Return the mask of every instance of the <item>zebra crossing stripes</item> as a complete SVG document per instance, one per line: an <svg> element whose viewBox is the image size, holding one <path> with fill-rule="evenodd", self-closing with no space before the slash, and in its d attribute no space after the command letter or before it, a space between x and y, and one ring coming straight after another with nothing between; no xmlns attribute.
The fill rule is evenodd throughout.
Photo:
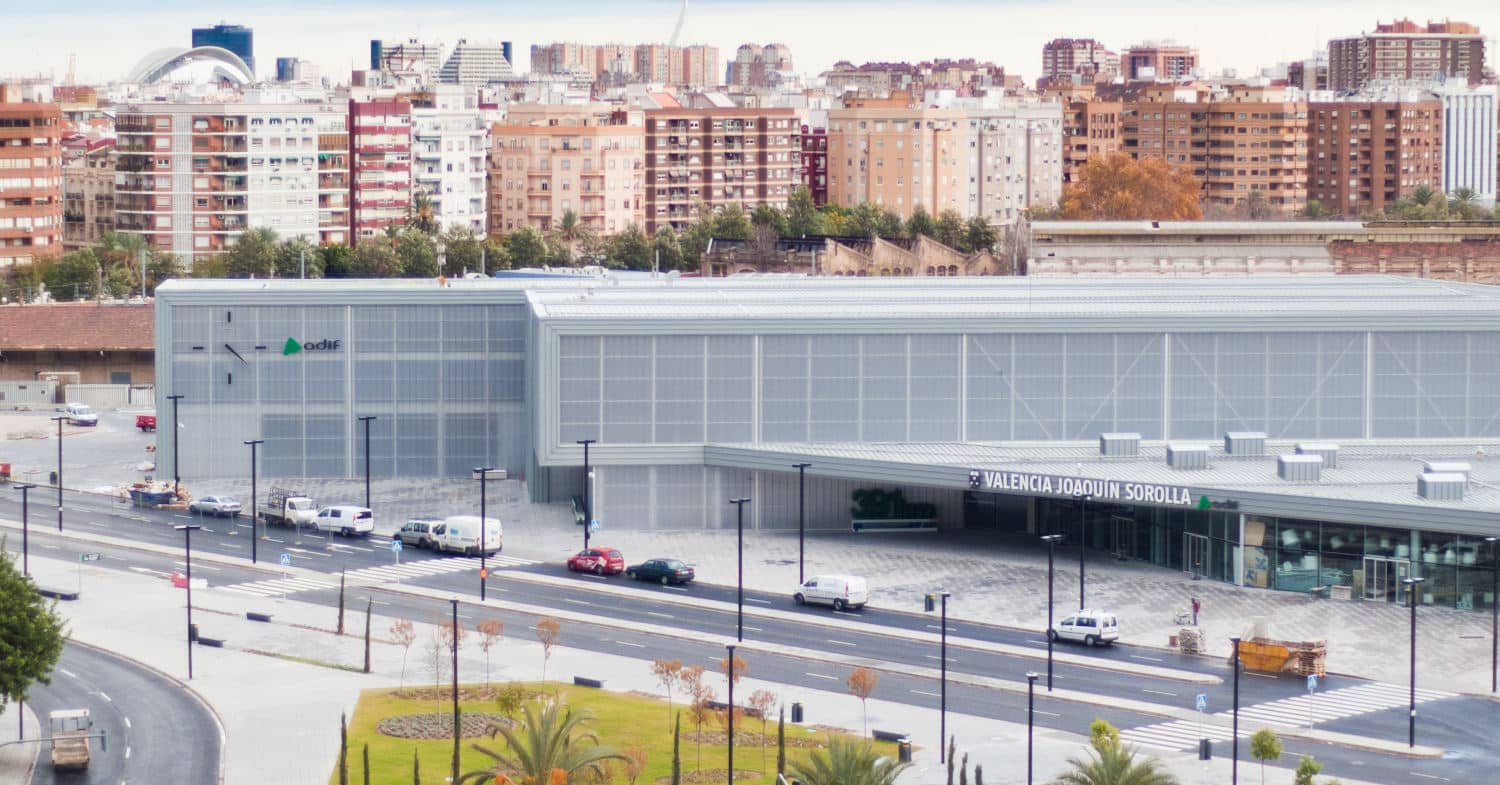
<svg viewBox="0 0 1500 785"><path fill-rule="evenodd" d="M1230 729L1193 721L1177 720L1173 721L1124 730L1120 734L1122 742L1133 745L1171 751L1194 749L1201 738L1208 738L1215 742L1228 742L1233 734ZM1240 734L1243 739L1251 734L1242 725Z"/></svg>
<svg viewBox="0 0 1500 785"><path fill-rule="evenodd" d="M463 571L479 569L479 560L470 558L434 558L348 571L344 577L347 586L365 586ZM309 591L337 589L339 582L337 576L327 575L314 578L304 577L291 577L265 580L220 587L230 591L266 597ZM531 565L540 563L534 560L500 555L487 558L486 563L490 569Z"/></svg>

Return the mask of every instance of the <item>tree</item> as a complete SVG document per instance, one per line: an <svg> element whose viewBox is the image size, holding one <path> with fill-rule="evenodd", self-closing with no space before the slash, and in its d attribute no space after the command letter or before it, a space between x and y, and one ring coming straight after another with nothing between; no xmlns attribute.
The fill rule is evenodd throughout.
<svg viewBox="0 0 1500 785"><path fill-rule="evenodd" d="M720 210L713 216L712 225L713 232L712 236L720 239L747 240L751 239L753 232L753 226L739 203L731 203Z"/></svg>
<svg viewBox="0 0 1500 785"><path fill-rule="evenodd" d="M223 255L226 277L269 277L275 273L277 258L277 248L279 239L275 231L266 227L258 227L243 232Z"/></svg>
<svg viewBox="0 0 1500 785"><path fill-rule="evenodd" d="M699 221L689 225L682 234L679 241L681 252L682 260L680 269L691 270L699 268L702 262L702 257L707 251L710 242L714 235L712 223L708 221Z"/></svg>
<svg viewBox="0 0 1500 785"><path fill-rule="evenodd" d="M631 270L651 270L653 247L651 241L639 225L632 223L609 240L606 258L606 265L612 267L621 267Z"/></svg>
<svg viewBox="0 0 1500 785"><path fill-rule="evenodd" d="M1090 744L1096 749L1113 746L1119 746L1121 742L1118 729L1106 720L1097 718L1089 724L1090 738Z"/></svg>
<svg viewBox="0 0 1500 785"><path fill-rule="evenodd" d="M481 245L481 258L480 263L481 271L487 275L492 274L496 271L511 268L511 257L508 249L504 242L498 238L485 238Z"/></svg>
<svg viewBox="0 0 1500 785"><path fill-rule="evenodd" d="M1068 762L1069 769L1055 779L1058 785L1176 785L1176 779L1154 758L1137 759L1136 749L1122 746L1117 728L1102 719L1097 719L1090 724L1091 741L1088 758L1069 757Z"/></svg>
<svg viewBox="0 0 1500 785"><path fill-rule="evenodd" d="M340 747L338 759L338 779L339 785L348 785L347 735L347 728L346 715L341 712L340 729Z"/></svg>
<svg viewBox="0 0 1500 785"><path fill-rule="evenodd" d="M1304 755L1300 757L1294 777L1294 785L1313 785L1314 781L1314 776L1320 773L1323 767L1323 765L1310 756Z"/></svg>
<svg viewBox="0 0 1500 785"><path fill-rule="evenodd" d="M38 297L44 280L42 274L42 265L34 264L19 265L10 268L7 289L13 289L17 300L24 302L32 302Z"/></svg>
<svg viewBox="0 0 1500 785"><path fill-rule="evenodd" d="M434 677L435 691L440 689L446 675L450 656L448 648L445 644L442 628L434 628L426 646L425 653L426 657L425 664Z"/></svg>
<svg viewBox="0 0 1500 785"><path fill-rule="evenodd" d="M377 240L372 240L360 244L354 251L347 270L348 277L357 278L393 278L399 270L400 263L395 252L388 243Z"/></svg>
<svg viewBox="0 0 1500 785"><path fill-rule="evenodd" d="M275 273L278 278L302 278L304 266L307 278L322 278L321 258L314 244L300 237L286 239L276 246Z"/></svg>
<svg viewBox="0 0 1500 785"><path fill-rule="evenodd" d="M552 617L543 617L537 621L534 629L536 636L543 648L544 654L542 673L542 681L546 682L546 670L552 649L556 644L560 636L560 624L558 620Z"/></svg>
<svg viewBox="0 0 1500 785"><path fill-rule="evenodd" d="M1253 189L1248 194L1244 204L1245 213L1249 220L1256 221L1268 220L1275 215L1275 210L1268 201L1264 192L1258 189Z"/></svg>
<svg viewBox="0 0 1500 785"><path fill-rule="evenodd" d="M593 233L576 212L571 210L565 210L553 232L554 239L564 245L570 258L575 254L580 246L592 237Z"/></svg>
<svg viewBox="0 0 1500 785"><path fill-rule="evenodd" d="M475 628L480 636L480 647L485 657L485 686L488 687L490 671L490 650L501 638L504 627L503 622L495 619L488 619L478 623Z"/></svg>
<svg viewBox="0 0 1500 785"><path fill-rule="evenodd" d="M431 199L427 194L418 192L414 194L408 209L407 226L430 236L436 234L439 229L439 224L436 218Z"/></svg>
<svg viewBox="0 0 1500 785"><path fill-rule="evenodd" d="M106 293L112 298L124 298L129 296L139 282L139 278L125 265L106 266L104 285Z"/></svg>
<svg viewBox="0 0 1500 785"><path fill-rule="evenodd" d="M874 238L879 234L884 216L883 212L879 206L869 202L862 202L851 211L850 218L850 230L851 234L867 238Z"/></svg>
<svg viewBox="0 0 1500 785"><path fill-rule="evenodd" d="M878 683L878 674L869 668L857 667L851 673L846 682L849 693L861 700L864 728L864 732L868 734L867 709L867 701Z"/></svg>
<svg viewBox="0 0 1500 785"><path fill-rule="evenodd" d="M370 785L371 774L369 756L369 744L365 743L362 750L363 767L362 768L364 785Z"/></svg>
<svg viewBox="0 0 1500 785"><path fill-rule="evenodd" d="M1302 217L1315 220L1330 217L1332 214L1320 200L1310 199L1301 212Z"/></svg>
<svg viewBox="0 0 1500 785"><path fill-rule="evenodd" d="M394 641L403 647L403 657L399 689L404 689L404 675L407 659L411 645L415 642L417 635L412 621L405 619L401 619L391 623L390 633Z"/></svg>
<svg viewBox="0 0 1500 785"><path fill-rule="evenodd" d="M668 224L659 228L653 241L654 262L659 261L659 269L663 271L679 270L684 269L683 252L676 233Z"/></svg>
<svg viewBox="0 0 1500 785"><path fill-rule="evenodd" d="M911 214L906 223L906 234L914 239L919 236L934 237L937 230L937 223L930 213L920 204L914 207Z"/></svg>
<svg viewBox="0 0 1500 785"><path fill-rule="evenodd" d="M333 278L342 278L351 276L355 253L354 249L346 245L330 245L319 248L319 267L324 277Z"/></svg>
<svg viewBox="0 0 1500 785"><path fill-rule="evenodd" d="M421 785L421 781L419 757L418 751L414 747L413 756L413 785Z"/></svg>
<svg viewBox="0 0 1500 785"><path fill-rule="evenodd" d="M778 699L775 693L767 689L758 689L751 693L746 703L757 712L762 723L762 733L760 745L762 749L762 770L766 768L766 748L767 730L769 709L777 703Z"/></svg>
<svg viewBox="0 0 1500 785"><path fill-rule="evenodd" d="M797 238L824 234L823 217L814 203L810 190L805 186L799 186L791 193L786 210L786 236Z"/></svg>
<svg viewBox="0 0 1500 785"><path fill-rule="evenodd" d="M345 571L341 567L340 577L337 618L336 627L336 635L341 636L345 633Z"/></svg>
<svg viewBox="0 0 1500 785"><path fill-rule="evenodd" d="M1464 187L1454 190L1448 197L1448 209L1451 214L1457 215L1460 219L1469 220L1483 218L1486 211L1479 201L1478 194L1471 188Z"/></svg>
<svg viewBox="0 0 1500 785"><path fill-rule="evenodd" d="M788 770L791 776L806 785L894 785L899 776L912 764L897 762L876 752L872 745L865 741L855 741L836 736L831 736L826 750L815 750L805 760L788 762Z"/></svg>
<svg viewBox="0 0 1500 785"><path fill-rule="evenodd" d="M966 240L967 227L963 218L956 210L950 208L943 211L937 216L935 240L949 247L961 250Z"/></svg>
<svg viewBox="0 0 1500 785"><path fill-rule="evenodd" d="M451 620L445 620L440 624L438 629L444 652L450 655L461 648L467 636L466 630ZM458 679L458 674L454 673L454 678Z"/></svg>
<svg viewBox="0 0 1500 785"><path fill-rule="evenodd" d="M400 277L407 278L435 278L439 272L437 261L436 245L432 236L424 231L411 228L400 233L395 247Z"/></svg>
<svg viewBox="0 0 1500 785"><path fill-rule="evenodd" d="M779 712L778 723L778 749L776 771L778 775L785 773L786 764L785 745L785 710L783 706Z"/></svg>
<svg viewBox="0 0 1500 785"><path fill-rule="evenodd" d="M1092 158L1079 169L1078 181L1065 187L1061 216L1067 220L1197 220L1202 217L1199 183L1188 170L1172 166L1161 158L1145 157L1137 161L1121 151Z"/></svg>
<svg viewBox="0 0 1500 785"><path fill-rule="evenodd" d="M904 224L899 213L892 209L886 208L880 212L876 225L876 235L884 239L899 239L905 237L904 230Z"/></svg>
<svg viewBox="0 0 1500 785"><path fill-rule="evenodd" d="M732 658L728 657L722 658L718 660L719 670L724 673L728 681L737 686L748 670L745 660L737 655Z"/></svg>
<svg viewBox="0 0 1500 785"><path fill-rule="evenodd" d="M371 631L373 604L373 597L367 597L367 608L364 641L364 655L363 672L367 674L371 672Z"/></svg>
<svg viewBox="0 0 1500 785"><path fill-rule="evenodd" d="M691 692L690 712L697 729L696 746L697 750L696 769L701 770L701 762L702 732L703 726L708 720L715 713L711 705L714 701L715 693L712 687L700 682L695 684Z"/></svg>
<svg viewBox="0 0 1500 785"><path fill-rule="evenodd" d="M967 251L975 253L983 251L992 251L999 239L996 231L987 220L980 216L976 215L967 222L965 230L965 243Z"/></svg>
<svg viewBox="0 0 1500 785"><path fill-rule="evenodd" d="M682 669L682 660L655 659L651 666L652 673L664 688L667 695L669 706L669 723L673 713L672 708L672 689L679 681Z"/></svg>
<svg viewBox="0 0 1500 785"><path fill-rule="evenodd" d="M1283 752L1282 744L1274 731L1269 728L1261 728L1254 733L1250 740L1250 751L1252 756L1261 762L1262 785L1264 785L1265 777L1265 762L1279 760Z"/></svg>
<svg viewBox="0 0 1500 785"><path fill-rule="evenodd" d="M502 776L529 785L549 785L553 783L604 782L606 762L626 760L626 756L600 743L598 735L587 727L594 715L584 709L574 710L557 701L548 701L544 704L532 703L523 706L521 717L515 726L490 726L491 737L502 736L505 742L504 754L477 743L471 747L493 759L494 764L486 768L464 773L456 785L488 783Z"/></svg>
<svg viewBox="0 0 1500 785"><path fill-rule="evenodd" d="M549 252L545 239L537 229L527 226L510 233L504 240L512 264L518 266L535 266L545 264Z"/></svg>
<svg viewBox="0 0 1500 785"><path fill-rule="evenodd" d="M788 236L789 221L785 213L775 206L765 203L756 206L749 217L753 227L762 228L768 228L774 231L777 237L784 237Z"/></svg>
<svg viewBox="0 0 1500 785"><path fill-rule="evenodd" d="M40 269L42 279L55 300L81 300L93 298L98 294L100 263L92 249L85 248L64 255L56 260L42 263Z"/></svg>
<svg viewBox="0 0 1500 785"><path fill-rule="evenodd" d="M449 226L438 238L438 242L443 248L442 274L456 278L470 272L488 272L481 269L482 262L486 268L488 260L484 258L484 248L479 238L470 227L456 223Z"/></svg>
<svg viewBox="0 0 1500 785"><path fill-rule="evenodd" d="M671 785L680 785L681 775L680 746L680 713L678 713L675 719L673 735L673 748L671 770Z"/></svg>
<svg viewBox="0 0 1500 785"><path fill-rule="evenodd" d="M527 696L525 690L519 683L509 682L498 690L495 699L497 709L503 717L512 718L518 713L525 702Z"/></svg>
<svg viewBox="0 0 1500 785"><path fill-rule="evenodd" d="M56 604L44 602L31 579L20 574L11 555L7 553L0 557L0 710L12 700L27 700L32 683L51 684L50 675L58 662L65 640L64 623L56 614Z"/></svg>

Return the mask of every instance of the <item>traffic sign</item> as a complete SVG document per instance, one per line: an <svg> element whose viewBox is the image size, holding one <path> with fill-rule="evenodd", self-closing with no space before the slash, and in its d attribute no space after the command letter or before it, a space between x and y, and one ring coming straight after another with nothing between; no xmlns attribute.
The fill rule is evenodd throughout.
<svg viewBox="0 0 1500 785"><path fill-rule="evenodd" d="M1200 712L1206 712L1207 708L1207 698L1206 694L1200 694L1202 693L1196 695L1196 709Z"/></svg>
<svg viewBox="0 0 1500 785"><path fill-rule="evenodd" d="M79 555L80 562L87 562L100 561L102 558L102 554L96 553L87 553Z"/></svg>
<svg viewBox="0 0 1500 785"><path fill-rule="evenodd" d="M597 532L600 528L600 524L598 519L592 519L590 523L590 532Z"/></svg>
<svg viewBox="0 0 1500 785"><path fill-rule="evenodd" d="M391 551L398 554L403 550L403 544L401 540L397 539L392 539L390 547Z"/></svg>
<svg viewBox="0 0 1500 785"><path fill-rule="evenodd" d="M1306 685L1307 690L1310 695L1315 691L1318 686L1318 677L1314 674L1308 674Z"/></svg>
<svg viewBox="0 0 1500 785"><path fill-rule="evenodd" d="M284 567L290 566L291 562L291 554L283 552L280 556L280 565Z"/></svg>

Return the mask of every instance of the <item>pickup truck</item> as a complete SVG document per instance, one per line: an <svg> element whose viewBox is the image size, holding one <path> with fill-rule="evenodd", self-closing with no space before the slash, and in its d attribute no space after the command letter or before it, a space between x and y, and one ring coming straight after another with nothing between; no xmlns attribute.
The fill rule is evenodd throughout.
<svg viewBox="0 0 1500 785"><path fill-rule="evenodd" d="M156 431L157 423L155 414L141 414L136 416L136 427L143 432L152 432Z"/></svg>
<svg viewBox="0 0 1500 785"><path fill-rule="evenodd" d="M90 762L90 738L93 727L88 709L51 711L49 717L51 746L51 760L55 770L79 770L87 768Z"/></svg>
<svg viewBox="0 0 1500 785"><path fill-rule="evenodd" d="M315 524L318 512L318 508L314 500L296 491L282 488L273 488L265 506L260 509L259 516L267 525L300 526Z"/></svg>

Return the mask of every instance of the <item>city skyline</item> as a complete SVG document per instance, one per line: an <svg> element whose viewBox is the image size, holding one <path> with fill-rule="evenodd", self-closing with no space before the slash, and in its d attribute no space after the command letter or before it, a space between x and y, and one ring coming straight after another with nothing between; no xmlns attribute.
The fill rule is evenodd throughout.
<svg viewBox="0 0 1500 785"><path fill-rule="evenodd" d="M698 0L691 5L680 42L719 46L726 63L739 43L776 41L791 47L801 73L817 74L838 61L917 61L945 57L990 60L1031 81L1039 74L1041 45L1055 37L1093 37L1116 51L1146 40L1171 39L1200 49L1203 67L1212 74L1231 67L1244 76L1280 62L1303 59L1326 47L1329 39L1372 29L1377 21L1453 18L1476 24L1489 36L1500 27L1500 9L1474 0L1461 0L1427 15L1407 3L1279 2L1214 12L1210 29L1204 29L1179 1L1158 0L1122 10L1116 5L1091 1L1060 5L1023 0L998 4L941 1L929 12L888 24L905 6L895 2L800 4L776 1L756 5L753 14L726 0ZM666 41L679 8L676 0L653 0L632 4L609 0L586 0L564 7L506 10L506 21L473 21L489 4L456 0L418 15L405 5L361 6L365 13L352 17L342 2L311 9L278 3L245 5L234 15L213 15L185 2L168 2L149 15L119 12L116 5L89 0L61 12L17 10L8 19L15 40L28 43L0 50L0 73L11 77L38 75L63 79L74 54L78 82L97 83L121 79L136 62L155 49L188 45L191 28L223 22L254 28L258 75L267 79L276 57L299 57L317 63L334 82L347 81L348 70L366 65L370 38L418 38L451 46L460 38L514 41L518 70L529 70L529 46L553 41L606 42ZM852 14L871 5L882 10L876 16ZM798 10L796 25L777 8ZM848 35L824 36L829 29L848 29Z"/></svg>

